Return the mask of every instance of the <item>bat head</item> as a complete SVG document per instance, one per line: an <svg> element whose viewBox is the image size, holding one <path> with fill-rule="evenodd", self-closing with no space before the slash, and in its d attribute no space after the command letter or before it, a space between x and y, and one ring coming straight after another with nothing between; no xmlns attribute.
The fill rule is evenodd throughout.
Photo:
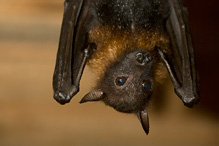
<svg viewBox="0 0 219 146"><path fill-rule="evenodd" d="M153 61L152 55L148 51L140 49L136 49L129 52L125 53L125 55L119 59L114 63L106 70L104 78L100 82L98 89L92 91L86 95L81 101L81 103L92 101L97 101L101 100L107 105L112 107L118 111L128 113L135 113L143 110L150 99L153 87L152 67Z"/></svg>

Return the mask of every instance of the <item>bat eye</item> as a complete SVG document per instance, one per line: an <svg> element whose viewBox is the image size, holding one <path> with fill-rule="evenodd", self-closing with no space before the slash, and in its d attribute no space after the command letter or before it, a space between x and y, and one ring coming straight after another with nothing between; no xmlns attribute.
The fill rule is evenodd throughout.
<svg viewBox="0 0 219 146"><path fill-rule="evenodd" d="M127 78L125 77L120 77L116 78L116 85L119 86L123 86L127 80Z"/></svg>
<svg viewBox="0 0 219 146"><path fill-rule="evenodd" d="M142 89L144 93L148 93L151 89L151 83L148 81L144 80L142 85Z"/></svg>

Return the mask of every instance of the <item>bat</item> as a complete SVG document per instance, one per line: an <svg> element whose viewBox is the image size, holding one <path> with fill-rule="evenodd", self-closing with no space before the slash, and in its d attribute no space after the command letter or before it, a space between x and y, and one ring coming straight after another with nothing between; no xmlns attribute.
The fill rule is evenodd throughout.
<svg viewBox="0 0 219 146"><path fill-rule="evenodd" d="M146 108L156 87L163 82L163 79L169 74L173 84L176 94L186 106L193 107L200 99L198 74L195 67L194 51L189 27L187 10L184 6L181 0L66 0L64 4L64 13L56 64L53 79L53 92L55 100L61 104L68 103L79 91L80 81L84 69L87 63L98 76L96 88L83 97L80 103L95 101L100 101L120 112L136 114L139 119L146 134L149 134L149 120Z"/></svg>

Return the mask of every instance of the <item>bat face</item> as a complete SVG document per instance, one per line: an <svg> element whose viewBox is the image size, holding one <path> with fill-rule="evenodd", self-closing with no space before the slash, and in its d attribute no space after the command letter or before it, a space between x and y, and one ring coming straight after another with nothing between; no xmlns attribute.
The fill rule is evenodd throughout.
<svg viewBox="0 0 219 146"><path fill-rule="evenodd" d="M105 76L101 84L101 89L105 95L103 98L104 103L111 106L117 110L117 111L129 113L137 112L144 109L151 95L153 84L152 72L151 70L153 61L150 53L144 50L139 49L131 52L127 53L127 55L113 64L106 72Z"/></svg>
<svg viewBox="0 0 219 146"><path fill-rule="evenodd" d="M136 113L144 109L150 98L153 88L153 83L152 70L153 60L152 56L148 51L141 49L135 49L128 52L114 63L106 70L105 75L101 81L98 88L103 94L101 100L107 105L111 106L118 111L128 113Z"/></svg>

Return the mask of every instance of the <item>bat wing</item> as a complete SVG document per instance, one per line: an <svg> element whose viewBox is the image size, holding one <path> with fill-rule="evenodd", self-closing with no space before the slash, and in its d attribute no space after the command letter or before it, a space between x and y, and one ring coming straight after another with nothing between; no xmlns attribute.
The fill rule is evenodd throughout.
<svg viewBox="0 0 219 146"><path fill-rule="evenodd" d="M90 0L66 0L64 4L64 13L59 45L55 69L53 77L53 87L54 97L60 104L64 104L70 101L73 96L79 91L79 83L85 66L88 58L91 54L93 45L87 43L87 33L90 28L92 19L92 13L90 13L89 4Z"/></svg>
<svg viewBox="0 0 219 146"><path fill-rule="evenodd" d="M188 21L187 10L183 5L181 0L169 0L170 10L170 16L167 21L166 27L172 43L172 57L165 58L164 53L163 55L160 51L161 57L163 59L169 72L171 78L173 82L176 94L177 94L184 103L186 106L191 107L199 101L199 81L195 66L194 51L191 37L189 27Z"/></svg>

